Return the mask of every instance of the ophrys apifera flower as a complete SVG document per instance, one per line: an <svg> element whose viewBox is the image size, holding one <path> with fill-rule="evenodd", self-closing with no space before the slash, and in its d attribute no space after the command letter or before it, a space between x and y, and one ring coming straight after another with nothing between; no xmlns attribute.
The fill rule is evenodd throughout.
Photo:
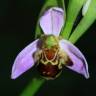
<svg viewBox="0 0 96 96"><path fill-rule="evenodd" d="M88 68L87 62L84 56L80 51L80 50L67 40L65 40L61 37L59 35L61 31L62 27L64 27L64 21L65 23L64 16L64 12L61 8L53 7L52 7L44 13L41 17L39 21L40 25L41 28L44 34L43 36L42 36L38 39L34 41L22 50L18 55L13 65L12 69L12 73L11 78L14 79L18 77L25 72L31 68L35 65L40 74L44 77L48 79L53 79L57 77L61 73L62 69L64 66L78 73L83 75L87 78L89 77Z"/></svg>

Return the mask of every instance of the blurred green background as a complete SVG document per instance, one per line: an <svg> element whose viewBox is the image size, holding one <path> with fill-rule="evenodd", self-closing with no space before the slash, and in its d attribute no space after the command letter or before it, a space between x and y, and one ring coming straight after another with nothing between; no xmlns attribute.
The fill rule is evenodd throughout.
<svg viewBox="0 0 96 96"><path fill-rule="evenodd" d="M10 79L11 71L12 66L15 58L20 51L31 42L34 40L35 31L35 27L38 16L41 8L45 1L46 0L0 0L0 96L18 96L32 79L32 77L34 77L36 73L36 69L34 68L28 71L16 80L12 80ZM85 96L95 96L96 94L96 42L95 44L96 38L96 21L89 29L87 33L83 35L83 36L76 44L76 45L84 54L85 55L89 65L90 79L86 80L83 76L79 75L76 73L66 68L64 68L64 69L60 77L59 76L56 80L50 81L46 81L45 83L40 89L35 96ZM77 21L78 23L78 17L77 20L74 26L76 26Z"/></svg>

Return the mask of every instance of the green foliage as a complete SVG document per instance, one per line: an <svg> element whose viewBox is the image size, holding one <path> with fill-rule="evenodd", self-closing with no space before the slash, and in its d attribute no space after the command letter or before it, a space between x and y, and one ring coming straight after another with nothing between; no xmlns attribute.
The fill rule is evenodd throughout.
<svg viewBox="0 0 96 96"><path fill-rule="evenodd" d="M76 41L79 40L80 37L86 32L87 32L87 30L93 23L96 19L96 0L92 0L87 12L80 22L76 28L73 32L69 39L72 43L78 42Z"/></svg>
<svg viewBox="0 0 96 96"><path fill-rule="evenodd" d="M85 2L87 0L69 0L69 2L66 15L66 19L65 26L62 32L61 31L61 36L66 39L68 39L72 30L72 28L78 14L79 14L80 10Z"/></svg>

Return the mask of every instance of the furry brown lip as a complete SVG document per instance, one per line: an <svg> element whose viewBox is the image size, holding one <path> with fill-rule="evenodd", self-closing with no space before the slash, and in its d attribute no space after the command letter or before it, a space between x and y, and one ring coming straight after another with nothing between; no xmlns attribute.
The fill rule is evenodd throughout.
<svg viewBox="0 0 96 96"><path fill-rule="evenodd" d="M56 78L56 77L61 71L62 70L58 68L58 65L53 65L49 63L50 64L45 65L41 63L40 62L38 66L37 67L38 72L39 70L40 75L45 77L52 78Z"/></svg>

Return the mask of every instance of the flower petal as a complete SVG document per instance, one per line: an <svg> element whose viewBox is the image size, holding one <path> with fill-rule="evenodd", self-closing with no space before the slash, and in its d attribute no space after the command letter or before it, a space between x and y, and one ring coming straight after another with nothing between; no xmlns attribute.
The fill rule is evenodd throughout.
<svg viewBox="0 0 96 96"><path fill-rule="evenodd" d="M73 44L66 40L61 40L60 43L61 50L64 50L72 61L73 63L73 65L71 66L65 66L72 70L77 72L85 76L85 78L89 78L88 65L86 60L84 56L77 47L76 48Z"/></svg>
<svg viewBox="0 0 96 96"><path fill-rule="evenodd" d="M26 47L20 52L15 60L14 64L13 64L11 77L12 79L16 79L18 77L26 71L32 67L33 67L33 66L35 62L32 55L34 54L34 53L37 49L37 44L39 40L36 40L30 44Z"/></svg>
<svg viewBox="0 0 96 96"><path fill-rule="evenodd" d="M59 36L61 29L64 24L64 18L63 20L64 16L64 11L60 8L56 7L52 7L54 8L51 8L47 11L46 11L42 17L40 19L40 25L44 33L48 35L51 34L56 35L54 36Z"/></svg>

